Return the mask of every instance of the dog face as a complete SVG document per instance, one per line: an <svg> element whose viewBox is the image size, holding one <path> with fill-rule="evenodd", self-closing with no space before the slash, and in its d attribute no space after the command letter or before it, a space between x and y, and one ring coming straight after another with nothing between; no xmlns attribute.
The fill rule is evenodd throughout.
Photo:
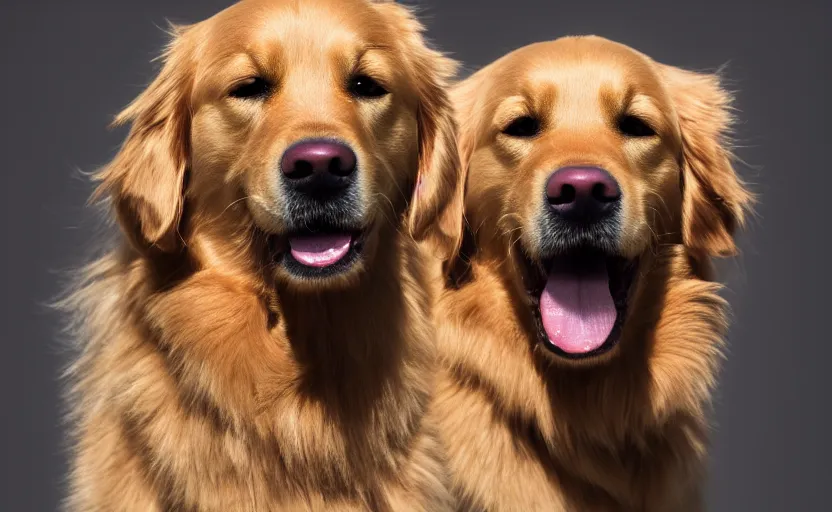
<svg viewBox="0 0 832 512"><path fill-rule="evenodd" d="M425 47L418 22L405 9L394 4L354 0L267 1L246 0L199 24L177 30L160 76L117 120L133 122L133 129L120 154L102 176L102 190L114 195L121 221L134 246L143 251L172 252L188 244L188 236L213 230L213 245L190 246L209 258L219 244L244 246L251 232L266 234L277 278L295 287L347 285L373 266L383 238L405 228L418 240L434 233L451 247L457 243L461 194L455 194L458 168L453 122L444 87L454 63ZM456 209L445 221L444 211Z"/></svg>
<svg viewBox="0 0 832 512"><path fill-rule="evenodd" d="M625 319L637 261L659 243L684 243L695 257L730 254L735 250L732 235L750 199L732 168L722 139L729 125L728 97L715 76L697 74L658 64L628 47L595 37L579 37L531 45L507 55L460 84L454 94L461 122L461 146L467 171L466 215L481 248L498 260L510 256L516 279L528 291L540 342L561 360L591 360L615 347Z"/></svg>

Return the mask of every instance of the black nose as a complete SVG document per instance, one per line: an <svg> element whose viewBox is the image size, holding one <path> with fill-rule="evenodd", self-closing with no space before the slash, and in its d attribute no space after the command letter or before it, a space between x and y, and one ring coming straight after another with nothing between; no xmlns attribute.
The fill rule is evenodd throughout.
<svg viewBox="0 0 832 512"><path fill-rule="evenodd" d="M326 140L306 140L292 146L284 152L280 162L280 167L287 184L294 188L307 192L320 191L332 191L344 188L351 184L355 174L357 163L357 158L353 150L343 143Z"/></svg>
<svg viewBox="0 0 832 512"><path fill-rule="evenodd" d="M546 195L550 208L557 214L570 220L590 222L599 220L613 211L620 201L621 191L617 181L605 170L593 167L566 167L558 170L551 175L546 185Z"/></svg>

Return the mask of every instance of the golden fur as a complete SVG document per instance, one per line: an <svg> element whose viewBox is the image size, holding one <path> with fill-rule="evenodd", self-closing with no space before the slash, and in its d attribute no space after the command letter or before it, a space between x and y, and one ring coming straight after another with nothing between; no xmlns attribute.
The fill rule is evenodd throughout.
<svg viewBox="0 0 832 512"><path fill-rule="evenodd" d="M453 250L460 235L461 211L454 122L445 86L455 64L424 45L421 26L406 9L391 3L359 0L245 0L200 23L176 29L159 76L116 120L133 126L117 157L99 174L97 196L111 201L123 235L114 248L88 267L64 305L70 312L80 355L69 371L73 439L68 509L77 511L236 510L443 510L451 507L435 433L424 417L435 374L434 341L423 262L415 243L425 238ZM271 264L267 237L284 229L276 212L283 198L273 187L276 160L295 139L324 136L347 140L362 160L361 193L369 209L365 258L355 268L322 286L290 280ZM382 81L391 93L379 101L361 103L344 92L344 82L355 68ZM229 88L256 73L279 84L267 101L240 101L228 98Z"/></svg>
<svg viewBox="0 0 832 512"><path fill-rule="evenodd" d="M630 48L596 37L578 37L531 45L510 53L458 84L453 95L460 128L460 151L466 172L465 211L469 232L459 259L448 263L448 286L437 307L443 373L432 411L440 425L440 436L448 455L454 491L468 510L509 511L554 510L577 511L676 511L700 509L703 465L706 454L706 409L717 372L726 324L726 305L719 295L720 285L710 281L710 257L734 253L733 231L741 224L751 198L733 170L725 140L730 124L729 96L714 75L695 73L660 64ZM547 175L568 164L605 167L619 182L623 190L621 252L640 261L620 342L609 352L581 362L562 359L542 348L536 337L518 260L521 249L533 253L536 233L528 227ZM616 131L616 117L626 111L647 119L659 135L646 140L628 140ZM540 117L543 128L537 137L521 139L501 135L502 127L523 114Z"/></svg>

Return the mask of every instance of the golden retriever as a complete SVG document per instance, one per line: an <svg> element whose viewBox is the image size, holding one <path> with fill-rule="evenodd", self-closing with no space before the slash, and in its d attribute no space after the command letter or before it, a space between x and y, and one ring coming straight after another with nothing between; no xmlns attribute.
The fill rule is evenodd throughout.
<svg viewBox="0 0 832 512"><path fill-rule="evenodd" d="M64 305L70 309L81 355L70 369L73 440L68 509L82 511L446 510L453 506L440 459L436 431L424 420L435 376L435 342L420 239L454 248L461 233L461 194L455 124L446 86L456 64L424 44L421 26L408 10L392 3L363 0L245 0L194 26L176 27L160 74L115 122L133 124L120 153L99 173L96 197L109 199L122 233L114 248L89 266Z"/></svg>
<svg viewBox="0 0 832 512"><path fill-rule="evenodd" d="M523 47L492 63L458 85L452 96L458 111L460 154L467 174L464 199L467 232L460 256L446 265L448 288L439 299L439 344L444 368L432 413L440 423L440 438L448 454L453 489L467 510L510 511L679 511L700 509L707 426L705 415L720 356L726 324L726 307L711 276L710 257L734 253L733 233L742 223L752 197L733 170L725 140L730 124L729 96L715 75L696 73L660 64L628 47L597 37L570 37Z"/></svg>

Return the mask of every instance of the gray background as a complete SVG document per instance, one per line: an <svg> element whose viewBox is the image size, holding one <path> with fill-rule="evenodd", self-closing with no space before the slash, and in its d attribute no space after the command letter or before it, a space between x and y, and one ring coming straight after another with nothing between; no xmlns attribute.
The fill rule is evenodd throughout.
<svg viewBox="0 0 832 512"><path fill-rule="evenodd" d="M723 265L735 314L729 354L718 397L709 496L711 511L791 511L832 510L823 498L832 492L832 416L829 412L832 354L829 332L829 275L827 267L828 201L832 196L832 173L826 151L830 138L830 55L832 2L769 4L751 0L620 1L581 0L425 0L420 3L432 40L474 69L519 46L568 34L595 33L629 44L663 62L696 69L714 69L729 62L727 74L738 93L740 157L746 162L741 171L762 197L759 214L742 241L743 257ZM157 68L150 63L166 40L161 29L166 18L178 22L198 21L230 3L217 0L18 0L4 0L0 9L0 171L2 178L2 336L0 340L0 511L43 511L56 509L65 469L60 418L58 373L65 359L56 336L58 318L44 306L59 290L59 272L82 262L97 224L84 204L91 187L76 171L89 171L108 161L126 133L104 129L114 114L141 90Z"/></svg>

